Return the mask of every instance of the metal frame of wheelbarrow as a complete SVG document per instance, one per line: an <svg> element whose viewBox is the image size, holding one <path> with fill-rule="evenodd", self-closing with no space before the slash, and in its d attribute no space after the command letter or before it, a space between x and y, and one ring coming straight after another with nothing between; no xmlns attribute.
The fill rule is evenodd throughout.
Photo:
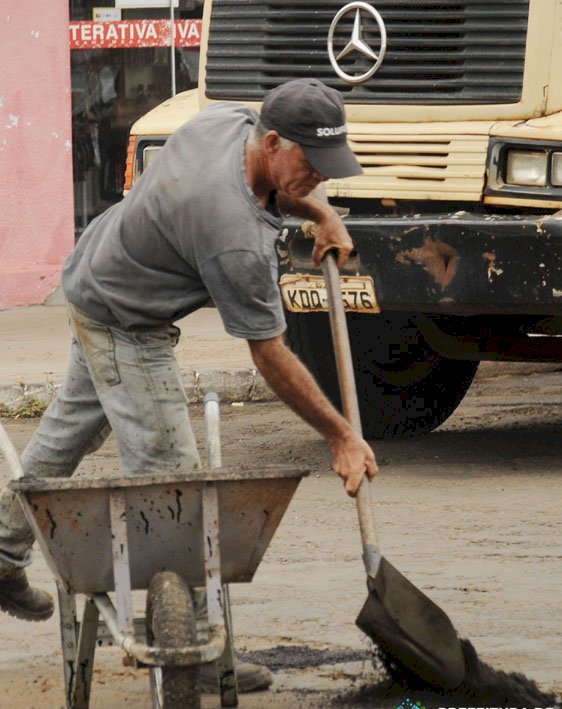
<svg viewBox="0 0 562 709"><path fill-rule="evenodd" d="M108 479L24 479L20 461L4 429L0 425L0 447L15 479L9 486L17 493L49 567L57 579L59 600L66 700L68 709L87 709L89 705L95 649L100 642L99 621L101 615L115 644L138 663L147 666L184 666L216 662L222 706L237 706L237 694L227 582L250 582L301 478L308 472L290 466L263 466L260 470L221 468L218 397L208 394L205 404L208 459L212 469L176 475L150 475ZM174 571L191 587L206 586L209 638L205 644L170 648L148 646L135 635L131 590L146 589L153 574L164 569ZM77 622L75 597L79 593L86 596L81 622ZM107 594L115 590L115 606Z"/></svg>

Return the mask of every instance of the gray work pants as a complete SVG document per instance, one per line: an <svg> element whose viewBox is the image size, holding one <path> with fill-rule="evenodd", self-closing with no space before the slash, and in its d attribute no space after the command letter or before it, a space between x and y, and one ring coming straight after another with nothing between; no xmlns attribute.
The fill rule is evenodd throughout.
<svg viewBox="0 0 562 709"><path fill-rule="evenodd" d="M171 473L200 467L200 462L189 419L186 395L173 350L179 336L179 328L168 326L147 332L128 332L104 325L90 318L69 303L68 310L73 337L69 367L55 399L46 410L34 435L22 454L21 461L25 475L35 477L71 477L84 455L98 449L112 430L118 446L124 474L149 473ZM5 488L0 495L0 566L27 566L31 561L31 549L34 537L15 495Z"/></svg>

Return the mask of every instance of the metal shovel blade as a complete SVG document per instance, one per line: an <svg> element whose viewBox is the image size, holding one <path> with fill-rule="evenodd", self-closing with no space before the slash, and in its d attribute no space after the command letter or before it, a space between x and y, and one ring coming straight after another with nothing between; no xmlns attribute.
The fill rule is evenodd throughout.
<svg viewBox="0 0 562 709"><path fill-rule="evenodd" d="M417 588L382 556L375 577L367 576L369 595L356 621L358 627L386 652L396 664L432 686L447 689L454 689L460 685L465 675L465 663L459 638L448 616L430 599Z"/></svg>

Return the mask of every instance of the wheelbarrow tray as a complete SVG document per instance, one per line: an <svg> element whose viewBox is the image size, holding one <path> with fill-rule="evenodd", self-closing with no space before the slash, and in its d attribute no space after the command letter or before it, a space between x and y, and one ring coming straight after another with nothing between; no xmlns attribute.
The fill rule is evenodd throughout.
<svg viewBox="0 0 562 709"><path fill-rule="evenodd" d="M51 570L69 592L88 594L108 592L115 589L112 559L112 537L110 511L110 492L118 490L124 494L127 525L131 589L146 589L153 575L164 570L176 572L192 586L205 586L202 508L202 491L207 483L215 483L218 491L219 523L219 541L221 552L221 574L223 583L251 581L274 533L305 471L289 466L262 466L259 470L247 468L218 468L173 475L154 474L114 478L22 479L10 482L10 487L22 496L27 516Z"/></svg>

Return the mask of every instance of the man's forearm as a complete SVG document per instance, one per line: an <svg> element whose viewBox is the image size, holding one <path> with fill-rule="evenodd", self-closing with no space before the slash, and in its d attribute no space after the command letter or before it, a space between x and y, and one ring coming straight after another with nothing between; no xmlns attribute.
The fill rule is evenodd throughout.
<svg viewBox="0 0 562 709"><path fill-rule="evenodd" d="M285 214L315 222L319 222L326 217L333 217L337 216L336 212L326 203L322 202L315 198L310 196L302 198L294 197L282 192L278 192L277 197L278 208Z"/></svg>
<svg viewBox="0 0 562 709"><path fill-rule="evenodd" d="M264 341L248 341L254 362L266 381L275 393L302 418L330 441L350 435L352 429L346 420L341 416L327 399L310 373L279 337Z"/></svg>
<svg viewBox="0 0 562 709"><path fill-rule="evenodd" d="M276 394L302 418L322 434L330 443L333 455L333 468L337 475L343 480L347 493L352 496L356 495L365 474L370 478L374 477L378 469L372 449L328 401L307 369L287 347L281 336L269 340L259 341L249 341L252 356L257 367Z"/></svg>

